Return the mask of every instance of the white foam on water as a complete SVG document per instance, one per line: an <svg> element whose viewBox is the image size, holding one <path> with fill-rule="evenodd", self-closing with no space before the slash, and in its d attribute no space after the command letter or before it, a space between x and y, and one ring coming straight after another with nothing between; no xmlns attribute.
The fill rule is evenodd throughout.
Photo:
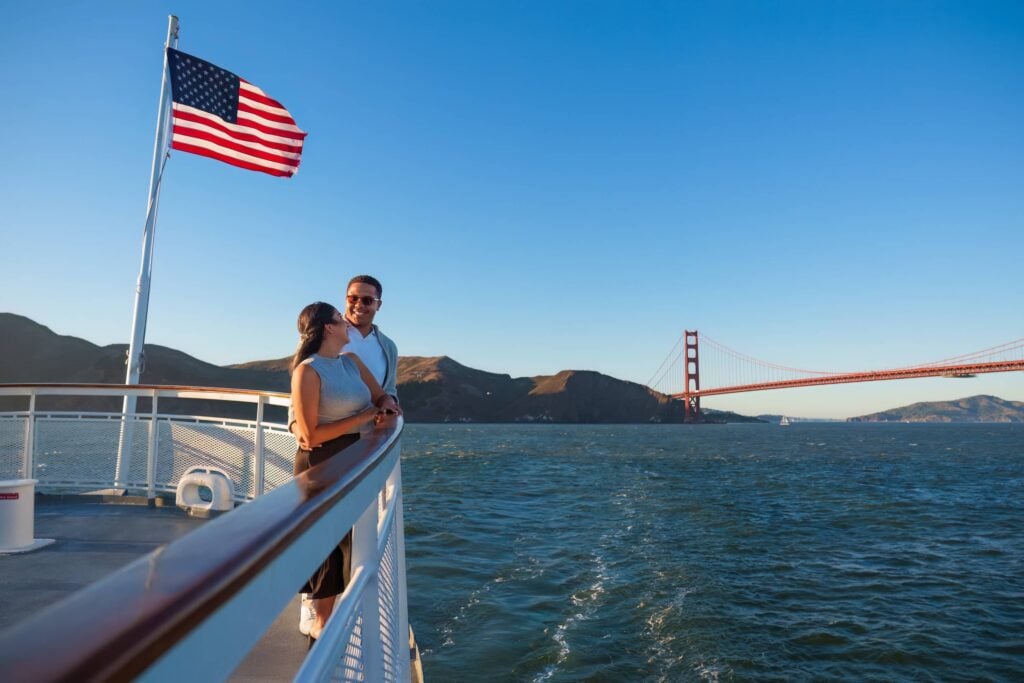
<svg viewBox="0 0 1024 683"><path fill-rule="evenodd" d="M492 578L486 583L471 592L466 600L456 611L454 616L448 621L441 625L439 632L442 637L441 648L455 646L455 632L457 627L466 620L471 610L481 602L483 596L491 591L492 587L510 581L519 581L535 579L545 574L545 569L537 557L518 557L518 563L510 572L500 573Z"/></svg>
<svg viewBox="0 0 1024 683"><path fill-rule="evenodd" d="M496 579L471 592L467 600L458 609L452 620L443 624L439 630L443 638L441 647L452 647L455 643L454 636L455 628L459 622L463 621L471 609L475 606L480 603L482 594L490 591L492 583L497 583Z"/></svg>
<svg viewBox="0 0 1024 683"><path fill-rule="evenodd" d="M558 646L558 655L556 661L548 666L533 679L535 683L548 680L555 674L568 658L571 652L571 647L568 641L568 633L576 625L594 616L598 609L601 597L605 592L605 584L608 578L606 561L600 554L595 552L592 556L594 565L594 581L586 588L570 595L570 601L574 607L579 609L558 624L552 638Z"/></svg>
<svg viewBox="0 0 1024 683"><path fill-rule="evenodd" d="M704 681L709 681L713 683L717 683L724 668L716 662L698 662L694 668L695 673Z"/></svg>
<svg viewBox="0 0 1024 683"><path fill-rule="evenodd" d="M641 604L663 604L664 606L653 610L645 621L644 637L651 643L650 647L651 655L647 661L654 667L663 666L677 659L678 655L676 644L681 635L672 624L665 624L669 617L682 612L682 605L688 595L695 592L696 588L686 587L676 591L669 601L659 600L655 596L649 595L647 600L641 600ZM663 675L660 680L668 680Z"/></svg>

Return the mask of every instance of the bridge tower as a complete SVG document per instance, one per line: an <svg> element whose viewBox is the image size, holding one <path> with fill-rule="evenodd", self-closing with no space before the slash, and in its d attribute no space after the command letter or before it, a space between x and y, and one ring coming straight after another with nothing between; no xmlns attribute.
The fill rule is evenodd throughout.
<svg viewBox="0 0 1024 683"><path fill-rule="evenodd" d="M700 406L700 397L698 393L700 388L699 368L698 332L686 330L685 335L685 381L683 395L685 412L684 417L684 423L702 422L702 417Z"/></svg>

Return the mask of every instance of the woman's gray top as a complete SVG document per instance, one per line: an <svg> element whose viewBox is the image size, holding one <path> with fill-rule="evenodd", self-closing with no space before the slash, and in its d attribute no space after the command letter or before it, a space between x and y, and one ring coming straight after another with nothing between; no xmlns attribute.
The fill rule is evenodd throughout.
<svg viewBox="0 0 1024 683"><path fill-rule="evenodd" d="M302 363L311 366L318 374L321 382L318 417L318 424L333 422L356 414L371 406L371 392L362 379L356 362L344 355L336 358L328 358L314 354ZM360 428L354 427L351 432L358 432Z"/></svg>

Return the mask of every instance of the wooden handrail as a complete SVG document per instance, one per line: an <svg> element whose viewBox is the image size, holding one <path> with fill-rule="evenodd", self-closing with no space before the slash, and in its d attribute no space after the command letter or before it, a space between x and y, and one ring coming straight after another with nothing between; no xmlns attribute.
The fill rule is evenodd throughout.
<svg viewBox="0 0 1024 683"><path fill-rule="evenodd" d="M235 595L382 464L399 439L404 424L400 417L394 427L378 429L344 451L346 457L333 457L270 492L131 563L115 573L8 630L0 640L0 669L4 679L34 681L131 681Z"/></svg>

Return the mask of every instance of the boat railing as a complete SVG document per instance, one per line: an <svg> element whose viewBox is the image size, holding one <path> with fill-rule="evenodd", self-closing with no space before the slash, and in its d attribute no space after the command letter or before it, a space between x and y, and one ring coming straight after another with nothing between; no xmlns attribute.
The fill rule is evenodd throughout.
<svg viewBox="0 0 1024 683"><path fill-rule="evenodd" d="M411 675L401 488L400 441L403 424L400 418L393 427L374 429L339 456L278 484L261 495L7 630L0 639L0 669L9 680L55 681L128 680L226 680L277 617L294 598L295 592L351 528L352 534L351 578L319 640L296 673L296 680L409 681ZM20 473L37 471L58 452L48 450L50 422L60 411L34 412L34 405L27 410L4 414L3 419L21 419L22 440L11 440L11 430L0 431L0 458L19 461ZM195 419L208 426L207 418L162 415L151 407L148 420L129 418L146 427L147 472L160 471L159 448L150 447L163 421ZM236 391L132 386L118 389L156 398L209 398L213 392L238 397ZM114 391L113 387L66 387L27 385L5 385L0 395L74 395L82 391ZM58 417L79 425L118 420L105 413L78 413ZM226 419L225 430L283 428L255 421L248 426ZM53 481L81 480L75 485L110 479L110 475L61 478ZM145 483L149 490L171 484L149 475ZM264 394L254 401L277 402L282 396ZM106 446L112 444L110 432L103 432ZM75 437L64 436L62 443L75 444ZM222 434L211 441L231 440Z"/></svg>
<svg viewBox="0 0 1024 683"><path fill-rule="evenodd" d="M251 499L291 479L295 442L284 423L266 420L267 409L277 408L280 413L289 405L289 395L280 393L196 387L145 385L53 384L18 385L0 383L0 399L20 404L19 409L0 412L0 478L37 478L39 491L68 492L105 488L136 491L152 498L158 493L173 493L182 475L194 466L215 467L231 479L237 503ZM127 397L143 410L81 410L75 406L104 404L116 409ZM44 401L57 404L59 409L39 406ZM201 416L181 411L202 408ZM166 407L175 408L175 412L161 411ZM249 413L245 419L234 416Z"/></svg>

